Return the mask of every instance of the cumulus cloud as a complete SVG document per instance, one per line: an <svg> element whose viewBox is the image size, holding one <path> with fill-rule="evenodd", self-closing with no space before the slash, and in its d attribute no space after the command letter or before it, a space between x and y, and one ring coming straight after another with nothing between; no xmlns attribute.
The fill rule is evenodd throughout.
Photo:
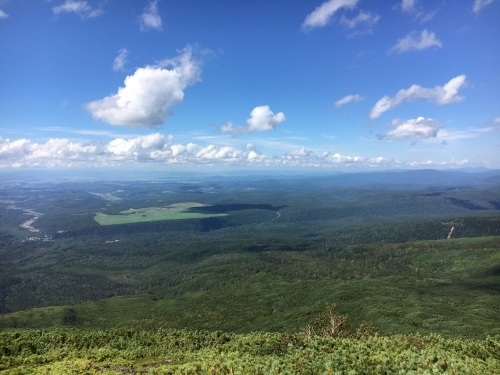
<svg viewBox="0 0 500 375"><path fill-rule="evenodd" d="M365 99L366 98L358 94L354 94L352 95L348 95L339 100L335 102L335 106L338 107L344 106L344 105L355 102L359 102Z"/></svg>
<svg viewBox="0 0 500 375"><path fill-rule="evenodd" d="M419 118L402 121L398 119L392 121L390 127L393 129L383 135L379 135L377 139L384 140L399 140L403 139L420 140L432 138L436 138L439 131L442 127L440 122L430 118L418 117Z"/></svg>
<svg viewBox="0 0 500 375"><path fill-rule="evenodd" d="M191 143L184 145L172 143L173 137L163 135L159 133L155 133L130 139L120 138L114 139L108 143L96 142L86 144L65 139L51 139L44 143L38 143L25 139L12 141L0 137L0 167L11 167L16 166L53 168L82 167L94 166L98 167L130 165L167 164L191 164L230 163L243 164L260 160L263 156L250 145L244 148L237 148L225 145L221 146L210 145L202 146Z"/></svg>
<svg viewBox="0 0 500 375"><path fill-rule="evenodd" d="M141 30L146 31L151 29L162 30L162 20L158 12L157 0L152 0L149 4L144 10L142 14L139 17L140 24Z"/></svg>
<svg viewBox="0 0 500 375"><path fill-rule="evenodd" d="M95 9L90 6L87 1L79 0L66 0L65 2L57 6L53 7L53 13L57 15L61 13L74 13L78 15L83 19L93 18L101 16L104 12L100 9Z"/></svg>
<svg viewBox="0 0 500 375"><path fill-rule="evenodd" d="M328 0L319 6L312 12L308 14L302 25L302 30L309 30L313 28L322 27L328 24L335 13L340 9L345 8L352 9L357 5L358 0Z"/></svg>
<svg viewBox="0 0 500 375"><path fill-rule="evenodd" d="M250 117L247 121L248 130L251 132L254 131L267 131L272 130L278 125L285 120L285 115L281 112L275 115L269 108L269 106L260 106L254 108L251 113Z"/></svg>
<svg viewBox="0 0 500 375"><path fill-rule="evenodd" d="M373 26L380 20L380 16L370 13L371 12L360 11L356 17L350 19L343 16L340 21L342 24L350 29L356 29L351 35L371 34Z"/></svg>
<svg viewBox="0 0 500 375"><path fill-rule="evenodd" d="M398 52L398 53L410 51L418 51L433 47L442 48L442 43L436 37L435 33L424 30L419 34L415 31L407 35L403 38L398 40L396 44L389 52Z"/></svg>
<svg viewBox="0 0 500 375"><path fill-rule="evenodd" d="M473 11L474 13L478 13L493 2L493 0L475 0L473 4Z"/></svg>
<svg viewBox="0 0 500 375"><path fill-rule="evenodd" d="M229 167L244 168L251 167L274 168L324 168L347 169L386 169L392 167L416 167L421 166L452 167L467 163L467 160L460 160L413 162L387 158L382 156L372 157L344 154L326 151L318 154L311 150L302 147L283 154L272 155L259 152L252 144L238 147L226 145L200 145L193 143L175 144L172 136L157 133L131 138L118 138L106 143L94 141L85 143L66 139L51 139L43 143L39 143L26 139L12 140L0 138L0 168L74 168L85 167L102 168L125 167L130 169L177 165L193 167Z"/></svg>
<svg viewBox="0 0 500 375"><path fill-rule="evenodd" d="M336 153L332 155L329 157L330 161L336 164L341 163L357 163L362 162L366 159L364 158L359 156L355 156L343 155Z"/></svg>
<svg viewBox="0 0 500 375"><path fill-rule="evenodd" d="M5 159L16 159L25 155L30 152L31 141L27 139L22 139L11 141L8 139L3 139L0 136L0 160Z"/></svg>
<svg viewBox="0 0 500 375"><path fill-rule="evenodd" d="M66 139L52 139L43 144L36 143L26 139L12 141L0 138L0 166L4 167L17 166L42 167L65 167L72 164L72 162L83 163L90 163L98 157L102 148L97 144L90 144L86 145L78 142L74 142Z"/></svg>
<svg viewBox="0 0 500 375"><path fill-rule="evenodd" d="M458 95L458 91L466 84L466 75L461 75L451 79L449 82L442 86L437 86L433 88L424 88L418 85L413 85L407 89L402 89L393 97L385 96L376 103L372 109L370 115L370 119L375 119L381 116L385 112L405 102L421 99L425 99L436 104L441 105L449 104L455 102L461 101L465 98Z"/></svg>
<svg viewBox="0 0 500 375"><path fill-rule="evenodd" d="M4 19L8 18L9 15L7 13L0 9L0 19Z"/></svg>
<svg viewBox="0 0 500 375"><path fill-rule="evenodd" d="M127 57L129 52L127 49L123 48L118 51L118 54L114 60L113 67L114 71L123 71L125 65L127 61Z"/></svg>
<svg viewBox="0 0 500 375"><path fill-rule="evenodd" d="M219 131L223 133L228 133L235 136L253 132L260 132L274 130L279 124L283 122L286 118L283 112L276 113L275 115L270 109L268 105L255 107L251 112L250 118L246 120L246 126L234 126L232 122L228 122L220 127L219 126Z"/></svg>
<svg viewBox="0 0 500 375"><path fill-rule="evenodd" d="M166 60L159 66L148 66L137 69L133 75L127 76L124 82L124 86L119 88L117 93L99 100L88 103L85 107L95 119L101 120L113 125L132 127L148 127L163 124L164 120L170 113L170 109L175 103L182 102L185 88L199 80L201 70L200 61L194 60L192 47L186 47L178 57Z"/></svg>
<svg viewBox="0 0 500 375"><path fill-rule="evenodd" d="M105 151L117 157L127 160L133 159L138 160L154 159L162 152L168 149L171 143L172 137L170 136L167 137L158 133L152 134L131 139L117 138L108 143L105 147Z"/></svg>

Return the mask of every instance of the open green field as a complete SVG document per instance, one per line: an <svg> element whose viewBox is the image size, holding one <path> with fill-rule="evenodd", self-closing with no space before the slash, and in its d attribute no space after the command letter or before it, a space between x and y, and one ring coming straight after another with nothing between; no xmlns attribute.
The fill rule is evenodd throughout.
<svg viewBox="0 0 500 375"><path fill-rule="evenodd" d="M208 205L194 202L181 202L163 207L149 207L136 209L132 208L122 211L117 215L109 215L102 213L96 213L94 220L101 225L110 225L125 224L156 221L169 220L198 219L221 216L228 216L224 213L210 213L189 212L191 208L205 207Z"/></svg>

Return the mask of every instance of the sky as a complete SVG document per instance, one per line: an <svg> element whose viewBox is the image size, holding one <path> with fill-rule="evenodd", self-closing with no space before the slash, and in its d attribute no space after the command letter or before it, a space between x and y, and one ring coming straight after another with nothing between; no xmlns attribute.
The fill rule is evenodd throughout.
<svg viewBox="0 0 500 375"><path fill-rule="evenodd" d="M318 171L361 171L404 169L500 168L500 0L258 0L246 1L210 0L0 0L0 170L37 169L120 168L132 171L140 169L202 171L233 169L308 169Z"/></svg>

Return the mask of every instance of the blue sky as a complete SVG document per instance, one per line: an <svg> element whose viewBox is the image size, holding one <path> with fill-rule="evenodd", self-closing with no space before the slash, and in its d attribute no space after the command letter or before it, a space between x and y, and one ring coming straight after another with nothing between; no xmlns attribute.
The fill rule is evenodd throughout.
<svg viewBox="0 0 500 375"><path fill-rule="evenodd" d="M181 1L165 0L0 0L0 170L27 168L144 168L186 170L252 169L375 170L418 168L500 167L500 50L497 43L500 32L500 0L326 0Z"/></svg>

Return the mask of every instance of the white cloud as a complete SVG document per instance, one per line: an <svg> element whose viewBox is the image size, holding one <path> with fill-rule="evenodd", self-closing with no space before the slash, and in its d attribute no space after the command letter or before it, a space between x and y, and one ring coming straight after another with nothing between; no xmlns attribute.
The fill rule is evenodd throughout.
<svg viewBox="0 0 500 375"><path fill-rule="evenodd" d="M415 11L415 6L416 0L402 0L401 5L402 12L411 13Z"/></svg>
<svg viewBox="0 0 500 375"><path fill-rule="evenodd" d="M493 122L492 124L482 127L477 128L455 129L444 129L440 131L437 138L442 139L446 141L454 141L458 140L478 138L486 135L492 133L496 133L500 132L500 127L497 123ZM489 136L494 138L494 135ZM500 123L500 121L497 122Z"/></svg>
<svg viewBox="0 0 500 375"><path fill-rule="evenodd" d="M475 0L473 4L473 12L478 13L493 2L493 0Z"/></svg>
<svg viewBox="0 0 500 375"><path fill-rule="evenodd" d="M461 75L451 79L449 82L442 86L437 86L433 88L424 88L418 85L413 85L407 89L402 89L393 97L385 96L376 103L372 109L370 115L370 119L375 119L381 116L385 112L405 102L421 99L425 99L440 105L444 105L463 100L464 98L458 95L458 91L466 84L466 75Z"/></svg>
<svg viewBox="0 0 500 375"><path fill-rule="evenodd" d="M173 143L173 136L154 133L133 138L119 138L106 142L84 142L65 139L51 139L43 143L39 143L26 139L12 140L0 138L0 169L15 168L102 168L125 167L131 170L135 168L162 167L167 168L171 165L180 165L193 168L221 167L244 168L260 167L265 168L322 168L347 169L381 169L411 167L454 167L467 164L468 160L422 161L403 161L382 156L373 157L335 152L315 152L304 147L300 147L282 154L273 155L261 153L251 144L236 147L228 145L200 145L192 143L182 144Z"/></svg>
<svg viewBox="0 0 500 375"><path fill-rule="evenodd" d="M491 131L490 129L477 129L469 128L462 130L446 129L442 129L437 136L438 140L443 140L443 142L454 141L466 139L471 139L480 137L483 133Z"/></svg>
<svg viewBox="0 0 500 375"><path fill-rule="evenodd" d="M162 30L162 19L158 13L157 0L152 0L149 4L144 10L144 11L139 17L140 24L141 30L146 31L150 29Z"/></svg>
<svg viewBox="0 0 500 375"><path fill-rule="evenodd" d="M272 130L279 124L285 120L285 115L281 112L275 115L269 108L269 106L261 106L253 108L250 118L247 121L248 129L250 132L255 131L267 131Z"/></svg>
<svg viewBox="0 0 500 375"><path fill-rule="evenodd" d="M66 139L52 139L43 144L36 143L26 139L12 141L0 138L0 154L1 166L6 167L14 165L18 166L41 167L65 167L75 162L79 164L84 162L85 166L97 159L102 151L102 147L98 144L90 144L86 145L78 142L73 142Z"/></svg>
<svg viewBox="0 0 500 375"><path fill-rule="evenodd" d="M90 166L97 167L133 165L170 164L190 164L195 165L220 162L241 164L262 159L261 155L250 145L244 148L237 148L230 146L218 146L212 145L202 146L191 143L186 145L172 144L172 136L167 136L156 133L129 139L121 138L114 139L108 143L96 142L86 144L65 139L51 139L44 143L38 143L25 139L13 141L0 138L0 168L18 166L51 168L86 167Z"/></svg>
<svg viewBox="0 0 500 375"><path fill-rule="evenodd" d="M419 20L421 24L429 21L437 14L438 10L434 10L427 12L423 11L421 6L417 7L417 0L402 0L400 7L403 13L406 13L414 16L414 19Z"/></svg>
<svg viewBox="0 0 500 375"><path fill-rule="evenodd" d="M161 160L172 153L170 148L172 139L172 136L165 136L158 133L138 137L129 140L121 138L113 140L106 145L105 151L111 155L113 159L118 160L130 161L131 160L138 161Z"/></svg>
<svg viewBox="0 0 500 375"><path fill-rule="evenodd" d="M158 67L148 66L137 69L133 75L127 76L124 82L124 87L120 87L117 93L99 100L88 103L85 108L92 114L95 119L102 120L114 125L133 127L148 127L163 124L164 120L170 113L170 109L175 103L182 102L184 95L184 89L198 81L201 69L200 62L195 60L192 56L193 52L191 47L186 47L178 57L166 60ZM168 65L172 69L165 69Z"/></svg>
<svg viewBox="0 0 500 375"><path fill-rule="evenodd" d="M433 47L442 48L442 43L436 37L435 33L424 30L419 34L415 32L412 32L401 39L399 39L397 43L390 51L400 52L398 53L409 51L417 51L422 50Z"/></svg>
<svg viewBox="0 0 500 375"><path fill-rule="evenodd" d="M419 140L432 138L436 138L439 131L442 127L441 122L429 118L419 117L417 118L404 121L398 120L400 119L393 120L390 126L393 129L383 135L377 136L381 140L398 140L402 139Z"/></svg>
<svg viewBox="0 0 500 375"><path fill-rule="evenodd" d="M28 139L21 139L13 141L12 142L8 139L4 139L0 137L0 160L12 158L15 159L28 153L31 143Z"/></svg>
<svg viewBox="0 0 500 375"><path fill-rule="evenodd" d="M498 117L494 119L495 124L496 123L500 123L500 117Z"/></svg>
<svg viewBox="0 0 500 375"><path fill-rule="evenodd" d="M352 9L357 5L358 0L328 0L319 6L312 12L308 14L302 25L302 30L308 30L317 27L322 27L328 24L333 16L339 9L346 8Z"/></svg>
<svg viewBox="0 0 500 375"><path fill-rule="evenodd" d="M366 98L358 94L354 94L352 95L348 95L339 100L335 102L335 106L338 107L344 106L344 105L355 102L359 102L365 99Z"/></svg>
<svg viewBox="0 0 500 375"><path fill-rule="evenodd" d="M442 167L450 167L452 168L461 167L470 163L468 159L459 160L451 159L452 160L444 161L440 161L442 162L437 161L429 160L421 162L411 162L407 163L408 166L416 168L429 168L433 167L437 168Z"/></svg>
<svg viewBox="0 0 500 375"><path fill-rule="evenodd" d="M123 71L125 65L127 61L127 57L129 52L127 49L123 48L118 51L118 54L114 60L113 67L114 71Z"/></svg>
<svg viewBox="0 0 500 375"><path fill-rule="evenodd" d="M329 159L331 162L336 164L341 163L357 163L362 162L366 159L365 158L358 156L350 156L342 155L338 153L336 153L329 157Z"/></svg>
<svg viewBox="0 0 500 375"><path fill-rule="evenodd" d="M351 35L371 34L373 26L380 20L380 16L373 14L369 12L360 11L360 13L356 17L349 19L343 16L340 21L342 24L350 29L358 29Z"/></svg>
<svg viewBox="0 0 500 375"><path fill-rule="evenodd" d="M428 22L434 18L434 17L438 12L438 10L433 10L426 13L424 12L418 12L416 16L416 18L420 20L421 23L425 23Z"/></svg>
<svg viewBox="0 0 500 375"><path fill-rule="evenodd" d="M101 16L104 12L100 9L93 9L86 1L80 0L67 0L60 5L53 7L53 13L57 15L61 13L74 13L80 16L82 19L93 18Z"/></svg>
<svg viewBox="0 0 500 375"><path fill-rule="evenodd" d="M63 127L53 126L51 127L40 127L35 130L46 132L50 132L67 133L81 135L89 135L93 136L110 138L123 137L139 136L138 134L132 135L129 133L118 133L105 130L98 130L76 129L68 127Z"/></svg>
<svg viewBox="0 0 500 375"><path fill-rule="evenodd" d="M9 17L9 15L7 13L0 9L0 19L5 19Z"/></svg>
<svg viewBox="0 0 500 375"><path fill-rule="evenodd" d="M214 145L208 145L210 146L202 147L198 148L194 156L199 160L208 160L212 159L221 160L232 160L236 161L241 158L245 154L244 150L238 149L231 146L222 146L218 147ZM256 156L252 154L253 159ZM248 158L248 155L245 157Z"/></svg>
<svg viewBox="0 0 500 375"><path fill-rule="evenodd" d="M253 132L260 132L273 130L282 122L286 119L285 114L281 112L274 114L270 109L268 105L255 107L251 112L250 117L246 122L246 126L234 126L232 122L228 122L220 127L219 126L219 131L223 133L229 133L234 136L240 135Z"/></svg>

